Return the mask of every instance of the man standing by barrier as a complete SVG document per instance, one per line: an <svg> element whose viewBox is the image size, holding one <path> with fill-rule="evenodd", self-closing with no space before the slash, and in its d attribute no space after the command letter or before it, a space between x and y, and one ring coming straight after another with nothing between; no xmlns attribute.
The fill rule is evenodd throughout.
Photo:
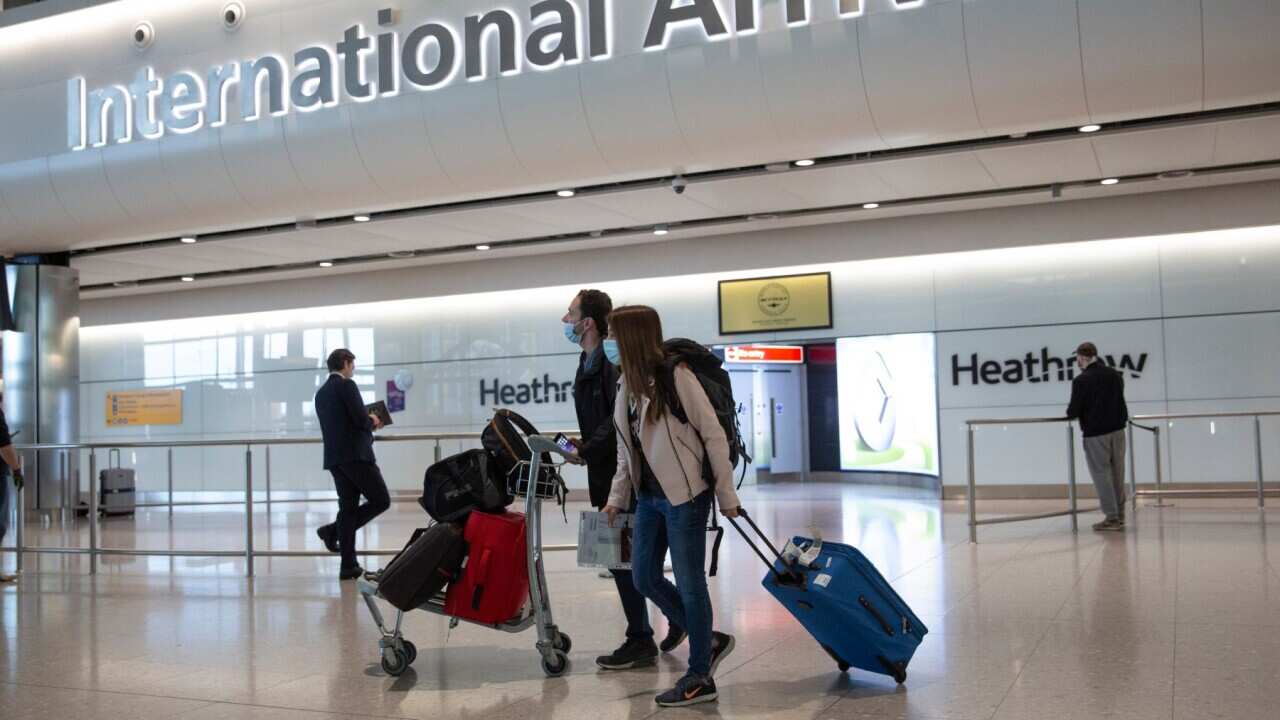
<svg viewBox="0 0 1280 720"><path fill-rule="evenodd" d="M1092 527L1096 531L1123 531L1125 527L1125 480L1124 461L1126 449L1125 431L1129 417L1124 394L1123 375L1099 360L1097 348L1092 342L1085 342L1077 348L1076 359L1083 372L1073 380L1071 399L1067 412L1068 420L1079 420L1088 467L1106 519Z"/></svg>
<svg viewBox="0 0 1280 720"><path fill-rule="evenodd" d="M342 558L339 580L357 579L363 572L358 563L355 547L355 532L390 507L389 492L378 468L373 450L373 431L381 428L379 417L367 411L356 383L351 379L355 369L355 355L346 349L337 349L329 357L326 364L331 374L315 395L315 411L321 426L324 448L324 468L333 475L339 506L336 522L319 528L317 534L330 552L339 552ZM362 495L368 500L362 506L359 501Z"/></svg>

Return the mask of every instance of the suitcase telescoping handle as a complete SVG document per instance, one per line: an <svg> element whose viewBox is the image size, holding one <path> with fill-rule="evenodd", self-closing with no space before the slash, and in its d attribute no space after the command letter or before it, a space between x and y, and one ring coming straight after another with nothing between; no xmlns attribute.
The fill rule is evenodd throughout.
<svg viewBox="0 0 1280 720"><path fill-rule="evenodd" d="M743 529L734 518L729 518L730 522L752 549L770 569L782 584L798 585L804 587L805 581L801 574L789 570L785 575L777 570L777 566L763 553L759 547ZM784 567L788 566L781 554L766 534L763 533L744 508L739 507L739 517L747 522L754 532L765 544Z"/></svg>
<svg viewBox="0 0 1280 720"><path fill-rule="evenodd" d="M118 448L114 448L109 451L108 466L111 469L117 469L121 467L121 450Z"/></svg>

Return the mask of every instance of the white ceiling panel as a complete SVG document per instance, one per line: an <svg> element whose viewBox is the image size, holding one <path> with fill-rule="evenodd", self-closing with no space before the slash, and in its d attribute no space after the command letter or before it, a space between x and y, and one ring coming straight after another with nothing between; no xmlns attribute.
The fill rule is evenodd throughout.
<svg viewBox="0 0 1280 720"><path fill-rule="evenodd" d="M1206 167L1212 164L1216 129L1212 126L1193 126L1101 137L1092 140L1104 175L1114 175L1118 176L1158 172L1187 168Z"/></svg>
<svg viewBox="0 0 1280 720"><path fill-rule="evenodd" d="M1056 142L1050 142L978 151L977 156L1000 186L1009 187L1095 178L1101 176L1101 170L1092 146L1088 140L1083 138Z"/></svg>
<svg viewBox="0 0 1280 720"><path fill-rule="evenodd" d="M687 194L677 195L669 188L656 188L588 198L593 204L633 219L633 224L644 224L654 222L676 222L710 217L721 214L714 209L697 201Z"/></svg>
<svg viewBox="0 0 1280 720"><path fill-rule="evenodd" d="M997 188L995 180L974 154L942 155L877 163L874 167L876 171L900 196L915 197L977 191Z"/></svg>
<svg viewBox="0 0 1280 720"><path fill-rule="evenodd" d="M491 241L491 237L459 229L451 225L436 222L432 216L420 216L370 223L364 231L400 244L405 249L427 249L471 245Z"/></svg>
<svg viewBox="0 0 1280 720"><path fill-rule="evenodd" d="M690 186L686 192L689 197L724 214L746 214L757 213L763 210L781 210L808 206L810 202L802 196L789 192L777 182L766 176L734 179L710 183L700 183Z"/></svg>
<svg viewBox="0 0 1280 720"><path fill-rule="evenodd" d="M1280 159L1280 117L1265 117L1224 123L1218 126L1216 142L1213 157L1213 164L1235 164L1253 162L1263 159Z"/></svg>
<svg viewBox="0 0 1280 720"><path fill-rule="evenodd" d="M584 229L600 229L626 226L634 221L629 216L603 208L593 203L586 197L579 197L515 205L506 208L507 212L520 217L528 218L535 223L556 228L561 232L580 231Z"/></svg>
<svg viewBox="0 0 1280 720"><path fill-rule="evenodd" d="M837 167L785 173L775 178L766 178L771 182L775 182L792 195L802 198L804 207L832 206L860 202L873 202L902 196L879 175L873 165L848 165Z"/></svg>

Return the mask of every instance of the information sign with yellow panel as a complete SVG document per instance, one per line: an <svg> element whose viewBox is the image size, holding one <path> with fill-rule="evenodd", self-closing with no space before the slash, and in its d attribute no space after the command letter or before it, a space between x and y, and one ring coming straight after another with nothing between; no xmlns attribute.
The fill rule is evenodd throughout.
<svg viewBox="0 0 1280 720"><path fill-rule="evenodd" d="M720 281L719 287L720 335L815 329L828 329L833 327L831 273L814 274Z"/></svg>
<svg viewBox="0 0 1280 720"><path fill-rule="evenodd" d="M182 390L141 390L131 391L108 392L106 400L106 425L111 426L166 425L182 425Z"/></svg>

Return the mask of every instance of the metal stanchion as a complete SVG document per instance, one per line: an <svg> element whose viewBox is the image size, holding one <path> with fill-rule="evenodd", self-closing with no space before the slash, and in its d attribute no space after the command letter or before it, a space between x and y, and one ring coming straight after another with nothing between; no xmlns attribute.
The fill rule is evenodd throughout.
<svg viewBox="0 0 1280 720"><path fill-rule="evenodd" d="M441 441L437 439L434 444L434 462L439 463L442 458L442 454Z"/></svg>
<svg viewBox="0 0 1280 720"><path fill-rule="evenodd" d="M1130 502L1132 510L1136 513L1137 505L1136 461L1135 453L1133 425L1129 424L1126 429L1127 431L1127 449L1129 464L1129 474Z"/></svg>
<svg viewBox="0 0 1280 720"><path fill-rule="evenodd" d="M968 424L967 445L968 455L967 459L968 481L968 489L967 498L969 522L969 539L971 544L977 544L976 492L975 454L975 426Z"/></svg>
<svg viewBox="0 0 1280 720"><path fill-rule="evenodd" d="M18 575L22 574L24 567L25 531L26 518L25 499L25 488L17 488L14 495L15 503L15 550L16 554L15 571ZM7 479L0 479L0 482L7 482ZM4 508L0 506L0 512L4 512Z"/></svg>
<svg viewBox="0 0 1280 720"><path fill-rule="evenodd" d="M271 452L271 445L265 446L265 487L267 511L270 513L272 498L272 481Z"/></svg>
<svg viewBox="0 0 1280 720"><path fill-rule="evenodd" d="M89 523L90 545L89 551L90 575L97 574L98 557L97 553L99 545L99 525L98 521L99 505L99 493L96 463L96 453L91 449L89 459Z"/></svg>
<svg viewBox="0 0 1280 720"><path fill-rule="evenodd" d="M246 577L252 578L254 574L254 540L253 507L252 464L252 446L246 446L245 463L245 505L246 515L245 519L246 535L246 547L245 551L246 569Z"/></svg>
<svg viewBox="0 0 1280 720"><path fill-rule="evenodd" d="M1155 478L1156 502L1151 506L1156 507L1166 507L1171 506L1173 504L1165 503L1159 493L1163 491L1163 481L1161 443L1160 437L1161 429L1159 425L1157 425L1153 434L1153 442L1155 465Z"/></svg>
<svg viewBox="0 0 1280 720"><path fill-rule="evenodd" d="M1078 504L1077 499L1076 476L1075 448L1074 441L1075 433L1074 426L1068 423L1067 427L1068 487L1071 523L1073 532L1078 532Z"/></svg>
<svg viewBox="0 0 1280 720"><path fill-rule="evenodd" d="M1254 416L1255 434L1256 466L1257 499L1259 509L1265 507L1264 469L1263 464L1263 451L1261 429L1261 421L1260 417Z"/></svg>
<svg viewBox="0 0 1280 720"><path fill-rule="evenodd" d="M173 515L174 500L173 465L173 448L168 448L167 457L167 465L168 469L167 482L168 506L169 514Z"/></svg>

